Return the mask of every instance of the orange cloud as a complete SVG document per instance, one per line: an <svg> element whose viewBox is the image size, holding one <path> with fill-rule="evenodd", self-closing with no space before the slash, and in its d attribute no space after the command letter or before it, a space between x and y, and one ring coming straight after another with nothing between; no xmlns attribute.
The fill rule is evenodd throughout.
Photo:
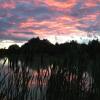
<svg viewBox="0 0 100 100"><path fill-rule="evenodd" d="M44 0L43 2L50 6L52 6L62 8L69 8L73 6L76 2L78 0L66 0L65 2L61 2L54 0Z"/></svg>
<svg viewBox="0 0 100 100"><path fill-rule="evenodd" d="M85 6L88 7L95 7L99 2L100 4L100 0L85 0Z"/></svg>
<svg viewBox="0 0 100 100"><path fill-rule="evenodd" d="M79 0L66 0L63 2L62 2L55 0L41 0L43 3L49 6L57 9L62 10L66 9L67 11L68 8L72 8L77 2ZM51 7L51 9L52 9L52 8Z"/></svg>

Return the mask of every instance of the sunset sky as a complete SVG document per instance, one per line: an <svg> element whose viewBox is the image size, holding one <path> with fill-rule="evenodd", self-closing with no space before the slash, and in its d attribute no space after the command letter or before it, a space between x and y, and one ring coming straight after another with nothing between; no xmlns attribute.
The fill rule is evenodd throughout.
<svg viewBox="0 0 100 100"><path fill-rule="evenodd" d="M79 42L85 42L91 39L95 38L100 37L100 0L0 0L0 48L4 47L8 47L10 44L17 43L21 45L22 44L26 41L33 37L37 37L38 35L41 39L45 38L49 40L53 43L57 42L61 43L67 41L73 40L77 40Z"/></svg>

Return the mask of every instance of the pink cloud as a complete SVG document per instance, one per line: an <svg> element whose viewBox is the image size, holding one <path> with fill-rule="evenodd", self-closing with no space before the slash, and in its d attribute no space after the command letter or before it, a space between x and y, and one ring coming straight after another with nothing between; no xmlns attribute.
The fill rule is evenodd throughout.
<svg viewBox="0 0 100 100"><path fill-rule="evenodd" d="M56 0L8 0L3 2L0 2L0 8L3 9L8 9L13 11L8 11L0 15L0 19L4 26L0 29L2 30L2 28L5 34L6 32L8 33L4 35L6 35L10 33L11 36L20 38L21 37L30 38L34 36L35 35L42 37L42 38L48 35L48 36L52 35L56 35L61 36L59 35L67 36L74 35L78 36L82 36L87 34L87 31L85 30L90 30L87 28L91 28L91 27L93 23L96 29L97 25L98 27L100 23L98 23L98 16L100 16L100 12L97 7L100 2L100 0L82 0L84 1L78 0L66 0L62 1ZM11 25L11 28L4 24L7 21L7 23ZM4 20L2 22L2 19ZM5 16L5 19L3 19L4 18ZM21 2L21 6L20 4ZM29 10L28 8L29 6ZM33 34L30 34L31 33ZM4 23L3 22L4 21Z"/></svg>
<svg viewBox="0 0 100 100"><path fill-rule="evenodd" d="M8 1L8 0L1 3L0 4L0 8L7 9L12 9L16 7L16 3L10 0Z"/></svg>
<svg viewBox="0 0 100 100"><path fill-rule="evenodd" d="M80 25L80 26L82 25L77 22L77 19L74 18L69 16L60 16L56 18L55 19L42 21L40 22L34 19L35 18L30 18L25 21L21 22L19 25L20 29L24 29L29 30L34 33L35 33L39 36L42 37L48 35L54 35L52 34L57 35L63 35L61 34L65 35L63 34L68 35L73 34L77 34L77 35L81 33L79 32L81 31L77 30L76 26ZM42 27L38 29L39 28L34 29L36 28L34 27Z"/></svg>

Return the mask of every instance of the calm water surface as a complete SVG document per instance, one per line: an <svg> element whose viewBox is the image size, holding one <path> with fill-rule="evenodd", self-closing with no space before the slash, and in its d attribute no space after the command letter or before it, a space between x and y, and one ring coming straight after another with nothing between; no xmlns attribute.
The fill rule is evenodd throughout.
<svg viewBox="0 0 100 100"><path fill-rule="evenodd" d="M18 70L17 68L14 69L9 67L8 58L6 61L6 57L5 59L1 59L0 62L0 98L3 98L0 100L8 100L9 97L9 100L22 100L20 99L27 100L46 100L46 96L48 85L48 81L50 80L51 74L51 70L49 65L48 68L44 69L40 69L38 70L30 68L27 65L27 67L23 69L21 66L21 64L19 61L19 66ZM82 78L82 82L80 83L81 87L82 90L89 91L92 87L93 82L93 78L91 76L88 72L84 72ZM73 80L73 83L76 79L77 81L77 75L73 74L70 74L70 77L66 75L65 78L65 79L71 83ZM68 71L67 75L69 73ZM20 97L24 96L23 97L23 98Z"/></svg>

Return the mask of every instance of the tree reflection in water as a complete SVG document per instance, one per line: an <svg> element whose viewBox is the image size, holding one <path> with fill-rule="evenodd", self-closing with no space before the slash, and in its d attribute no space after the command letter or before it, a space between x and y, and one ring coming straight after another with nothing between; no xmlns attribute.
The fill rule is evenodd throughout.
<svg viewBox="0 0 100 100"><path fill-rule="evenodd" d="M79 79L77 71L73 70L73 71L68 70L70 69L63 68L59 69L58 65L53 64L49 65L46 65L49 67L45 68L46 67L39 69L29 69L28 64L25 68L25 64L18 61L17 67L16 69L16 64L13 65L15 65L14 67L10 66L10 61L4 76L3 77L2 83L0 82L1 87L0 88L0 96L1 100L6 100L4 99L11 100L56 100L67 100L65 99L72 100L76 100L76 98L80 100L89 100L91 97L93 100L95 90L93 89L94 80L91 75L87 72L83 72L81 75L81 79Z"/></svg>
<svg viewBox="0 0 100 100"><path fill-rule="evenodd" d="M99 59L100 57L99 49L100 51L100 45L98 41L93 41L88 44L89 45L82 44L80 45L73 41L70 43L60 44L62 45L56 44L55 46L49 43L45 40L41 41L37 38L38 39L33 39L31 40L20 48L16 45L11 45L7 51L4 50L1 54L1 58L5 59L4 60L4 61L1 65L0 70L1 74L0 75L0 100L99 100L100 96L99 97L100 91L100 79L98 78L100 69L99 65L100 65ZM8 64L6 64L7 60L8 58ZM2 56L5 55L4 57Z"/></svg>

